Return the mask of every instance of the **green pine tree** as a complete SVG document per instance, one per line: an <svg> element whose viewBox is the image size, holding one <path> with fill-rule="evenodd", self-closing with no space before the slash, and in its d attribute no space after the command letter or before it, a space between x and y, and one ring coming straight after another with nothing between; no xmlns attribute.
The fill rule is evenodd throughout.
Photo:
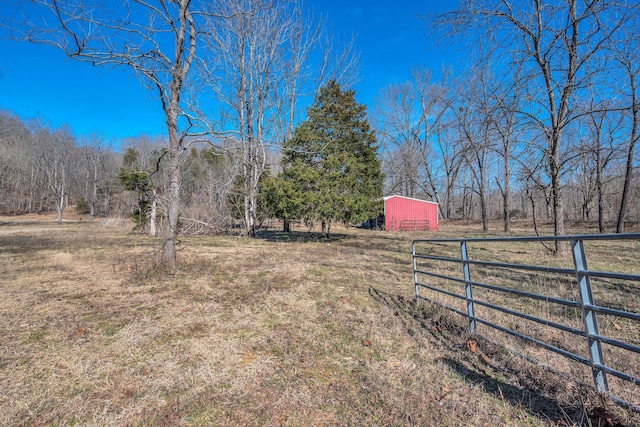
<svg viewBox="0 0 640 427"><path fill-rule="evenodd" d="M151 204L150 195L153 186L150 177L149 171L145 170L139 170L140 166L138 162L138 151L132 148L128 148L123 158L123 165L118 172L118 178L125 189L136 192L138 196L138 207L131 215L133 220L138 226L142 226L146 223Z"/></svg>
<svg viewBox="0 0 640 427"><path fill-rule="evenodd" d="M268 183L263 190L275 215L286 220L302 219L308 222L321 221L323 234L327 236L332 222L341 221L348 225L361 222L372 216L377 216L383 189L383 175L381 171L381 163L377 155L378 147L375 134L371 129L366 116L366 107L355 102L355 91L343 91L337 82L331 80L320 92L312 107L308 110L308 119L295 130L293 138L283 145L283 173Z"/></svg>

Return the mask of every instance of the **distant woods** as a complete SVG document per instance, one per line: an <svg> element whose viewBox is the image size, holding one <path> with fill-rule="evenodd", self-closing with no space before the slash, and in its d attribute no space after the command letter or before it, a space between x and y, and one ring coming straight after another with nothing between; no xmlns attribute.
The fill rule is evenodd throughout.
<svg viewBox="0 0 640 427"><path fill-rule="evenodd" d="M159 137L139 136L120 141L118 147L101 135L75 137L68 128L54 129L38 121L25 121L7 111L0 111L0 213L6 215L57 211L59 222L71 211L88 222L98 218L131 218L141 232L161 235L167 203L166 175L167 171L166 141ZM180 200L182 233L225 232L242 219L242 189L238 177L242 176L241 145L228 142L217 148L207 145L193 146L181 158L181 187ZM268 168L275 168L277 154L269 153Z"/></svg>
<svg viewBox="0 0 640 427"><path fill-rule="evenodd" d="M145 233L162 234L167 245L166 263L171 266L176 233L224 232L233 228L251 236L271 218L323 229L335 220L355 224L380 207L373 203L383 195L396 194L439 202L441 217L479 220L485 232L496 219L507 232L513 220L553 221L556 234L565 234L564 220L592 221L601 232L625 230L625 224L640 221L640 183L637 171L637 143L640 133L638 6L633 2L532 2L464 1L459 8L442 16L423 18L434 39L468 45L464 67L438 74L423 68L413 69L410 80L383 87L373 105L361 107L351 89L357 80L355 43L337 44L325 20L308 14L300 3L272 0L158 1L126 3L132 13L113 19L121 10L92 9L90 0L77 9L73 3L41 1L38 6L56 19L17 22L11 37L53 45L77 60L130 67L159 98L167 117L167 138L137 137L115 142L98 135L76 136L71 129L23 119L8 112L0 113L0 212L14 214L55 210L60 221L70 206L89 220L99 217L131 216ZM328 93L348 106L344 120L333 121L336 112L323 108ZM183 50L174 58L175 43L166 43L171 33ZM39 28L31 22L47 22L48 28ZM126 17L140 17L137 24Z"/></svg>
<svg viewBox="0 0 640 427"><path fill-rule="evenodd" d="M139 174L154 167L162 146L162 141L146 137L140 137L120 142L125 146L132 146L124 156L112 146L112 142L100 135L91 135L77 138L68 127L55 129L38 121L26 121L3 110L0 114L0 212L5 215L57 211L58 222L62 221L65 213L72 209L88 221L113 216L126 217L135 213L139 205L135 191L128 191L131 186L119 173L125 166ZM136 152L135 161L131 160L131 152Z"/></svg>

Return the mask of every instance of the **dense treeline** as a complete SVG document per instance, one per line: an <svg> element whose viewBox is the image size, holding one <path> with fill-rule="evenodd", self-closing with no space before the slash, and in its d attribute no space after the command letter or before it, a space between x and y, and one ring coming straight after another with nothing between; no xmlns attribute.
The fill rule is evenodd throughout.
<svg viewBox="0 0 640 427"><path fill-rule="evenodd" d="M162 138L143 136L128 138L122 141L109 141L99 135L77 138L67 126L57 129L39 122L26 122L7 111L0 111L0 214L11 215L57 211L58 221L62 221L65 209L72 209L90 221L96 218L132 218L142 230L155 234L160 231L162 217L166 214L166 176L167 172L166 141ZM194 144L182 160L181 191L181 211L183 231L222 231L234 225L234 220L242 218L242 208L238 206L238 198L243 198L237 180L242 174L240 147L221 142L215 147ZM275 164L276 155L268 155L270 165Z"/></svg>
<svg viewBox="0 0 640 427"><path fill-rule="evenodd" d="M107 145L103 137L93 136L77 139L69 128L53 129L37 121L26 123L19 118L3 110L0 114L0 211L4 214L15 214L56 210L60 222L65 208L71 204L78 205L92 218L96 216L108 216L111 211L121 209L113 204L113 194L119 190L115 173L120 162L120 156Z"/></svg>
<svg viewBox="0 0 640 427"><path fill-rule="evenodd" d="M424 18L427 26L435 28L438 38L465 37L471 46L466 70L446 71L437 79L426 69L414 69L411 80L384 87L374 105L353 110L371 122L374 133L363 132L365 145L378 151L385 177L384 193L436 200L443 218L469 218L481 220L485 231L491 220L502 219L507 231L512 219L553 220L557 234L564 234L564 219L596 221L601 231L624 231L624 223L640 221L636 150L640 120L637 80L640 69L640 52L637 23L640 6L632 2L585 2L573 0L551 3L521 1L512 3L469 0L444 16ZM309 212L309 206L330 206L312 191L300 193L300 176L314 177L316 188L321 187L317 171L302 168L294 149L302 150L315 168L325 161L315 153L332 146L308 137L317 130L303 120L315 110L304 110L329 82L349 88L355 76L353 44L336 50L323 21L310 19L297 2L220 0L212 3L189 2L174 11L185 19L186 29L175 37L194 37L175 64L193 61L193 68L163 77L170 64L153 70L143 49L162 29L149 26L138 55L124 58L119 52L88 49L103 39L87 39L80 50L48 37L58 29L24 33L30 39L70 50L76 59L130 66L159 88L168 122L168 138L139 137L115 142L96 136L75 136L70 128L55 129L38 122L26 122L6 111L0 115L0 208L4 214L56 210L61 220L65 207L72 205L93 217L132 215L144 231L165 233L165 241L173 242L175 232L220 231L240 223L249 236L269 217L307 222L343 219L355 224L361 215ZM74 9L52 8L77 24L80 35L83 25L99 24L98 17L73 16ZM121 25L123 38L129 37L126 20ZM195 61L195 38L202 43ZM334 174L350 167L332 165ZM131 7L146 9L148 4L134 2ZM379 172L371 171L370 178L377 181ZM322 194L331 194L330 180ZM139 52L127 47L127 56ZM191 27L207 31L189 33Z"/></svg>

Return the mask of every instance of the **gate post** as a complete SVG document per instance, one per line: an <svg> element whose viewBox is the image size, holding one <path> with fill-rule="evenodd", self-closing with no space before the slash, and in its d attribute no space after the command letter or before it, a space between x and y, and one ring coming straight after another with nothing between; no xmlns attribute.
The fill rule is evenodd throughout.
<svg viewBox="0 0 640 427"><path fill-rule="evenodd" d="M472 290L470 270L469 260L468 256L467 247L467 242L463 240L461 243L461 255L464 275L465 287L466 298L467 304L467 310L469 321L470 332L476 334L476 326L474 308L474 304Z"/></svg>
<svg viewBox="0 0 640 427"><path fill-rule="evenodd" d="M418 282L417 264L416 249L416 241L412 241L412 255L414 283L415 292L416 300L416 306L420 304L420 298Z"/></svg>
<svg viewBox="0 0 640 427"><path fill-rule="evenodd" d="M571 239L571 243L576 276L579 289L581 310L585 329L594 381L597 391L601 393L608 391L608 384L606 373L595 365L604 366L604 361L601 343L599 339L595 337L599 334L596 315L596 311L592 310L594 303L587 264L583 241Z"/></svg>

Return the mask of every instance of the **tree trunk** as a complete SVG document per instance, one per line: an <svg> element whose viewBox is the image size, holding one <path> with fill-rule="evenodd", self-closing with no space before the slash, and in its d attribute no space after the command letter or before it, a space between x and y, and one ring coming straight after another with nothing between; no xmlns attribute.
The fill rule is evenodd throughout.
<svg viewBox="0 0 640 427"><path fill-rule="evenodd" d="M328 238L330 233L330 221L322 220L321 223L321 237L324 238Z"/></svg>
<svg viewBox="0 0 640 427"><path fill-rule="evenodd" d="M503 198L504 232L511 232L510 224L510 220L511 202L510 203L511 195L510 183L511 179L511 172L509 162L510 158L508 154L508 147L505 150L504 160L505 164L504 169L504 183Z"/></svg>
<svg viewBox="0 0 640 427"><path fill-rule="evenodd" d="M564 209L562 197L562 186L560 172L556 158L552 158L550 162L551 169L550 172L552 184L551 191L552 204L553 208L554 232L555 236L565 236ZM568 248L566 242L560 241L556 241L555 250L557 254L563 254L567 252Z"/></svg>
<svg viewBox="0 0 640 427"><path fill-rule="evenodd" d="M616 229L616 233L624 233L625 221L627 210L628 202L633 175L633 168L635 147L638 137L638 133L640 122L640 107L637 100L636 92L635 75L630 71L629 73L630 79L632 102L632 113L633 117L632 122L632 126L626 163L625 175Z"/></svg>
<svg viewBox="0 0 640 427"><path fill-rule="evenodd" d="M529 193L527 189L528 196L530 200L532 208L532 218L534 229L535 234L538 236L539 234L537 222L536 209L534 194L534 192Z"/></svg>
<svg viewBox="0 0 640 427"><path fill-rule="evenodd" d="M625 224L628 202L631 187L631 183L633 176L633 164L635 145L635 137L633 137L627 155L627 159L624 182L619 211L616 229L616 233L625 233ZM634 117L634 127L637 127L636 120Z"/></svg>
<svg viewBox="0 0 640 427"><path fill-rule="evenodd" d="M93 165L94 170L93 177L93 181L91 197L90 204L90 210L89 223L93 223L95 215L98 186L98 165L97 160Z"/></svg>
<svg viewBox="0 0 640 427"><path fill-rule="evenodd" d="M178 118L181 112L180 104L181 100L181 93L184 88L185 80L196 53L196 32L189 1L180 1L179 6L179 15L180 25L175 34L176 55L175 61L171 66L171 80L169 90L164 86L158 83L158 88L161 94L169 94L167 98L162 98L164 111L166 112L169 135L168 166L168 193L167 224L164 231L161 262L167 269L175 270L176 258L176 240L178 232L179 209L180 203L180 177L181 173L180 158L183 135L178 136Z"/></svg>
<svg viewBox="0 0 640 427"><path fill-rule="evenodd" d="M156 236L156 232L157 204L157 193L155 187L152 192L152 198L150 214L150 224L149 235L152 236Z"/></svg>
<svg viewBox="0 0 640 427"><path fill-rule="evenodd" d="M485 233L489 231L488 214L486 196L483 183L481 184L479 190L481 213L483 229Z"/></svg>
<svg viewBox="0 0 640 427"><path fill-rule="evenodd" d="M180 149L180 142L177 130L178 106L178 101L174 95L172 100L174 104L167 114L168 118L167 123L169 131L169 145L168 160L169 164L168 181L169 186L168 191L167 225L164 230L161 260L163 266L171 270L175 270L176 256L176 240L178 228L178 223L180 195L180 164L179 159Z"/></svg>
<svg viewBox="0 0 640 427"><path fill-rule="evenodd" d="M59 201L57 204L57 223L60 224L62 223L62 219L63 209L62 205L63 201Z"/></svg>
<svg viewBox="0 0 640 427"><path fill-rule="evenodd" d="M61 181L60 181L58 198L56 199L57 217L57 223L60 224L62 223L62 216L65 205L66 187L66 180L65 171L64 168L61 172Z"/></svg>
<svg viewBox="0 0 640 427"><path fill-rule="evenodd" d="M485 162L483 158L483 162L479 162L479 177L478 190L480 200L481 216L482 218L483 232L487 233L489 231L488 212L487 202L486 185L486 181L485 174L486 176Z"/></svg>
<svg viewBox="0 0 640 427"><path fill-rule="evenodd" d="M449 219L450 219L452 214L453 194L453 186L451 185L447 185L446 191L445 212L444 218Z"/></svg>
<svg viewBox="0 0 640 427"><path fill-rule="evenodd" d="M596 180L598 203L598 224L600 233L605 233L604 210L604 197L603 180L602 176L603 172L603 161L601 157L600 136L598 133L597 138L598 144L596 152Z"/></svg>

